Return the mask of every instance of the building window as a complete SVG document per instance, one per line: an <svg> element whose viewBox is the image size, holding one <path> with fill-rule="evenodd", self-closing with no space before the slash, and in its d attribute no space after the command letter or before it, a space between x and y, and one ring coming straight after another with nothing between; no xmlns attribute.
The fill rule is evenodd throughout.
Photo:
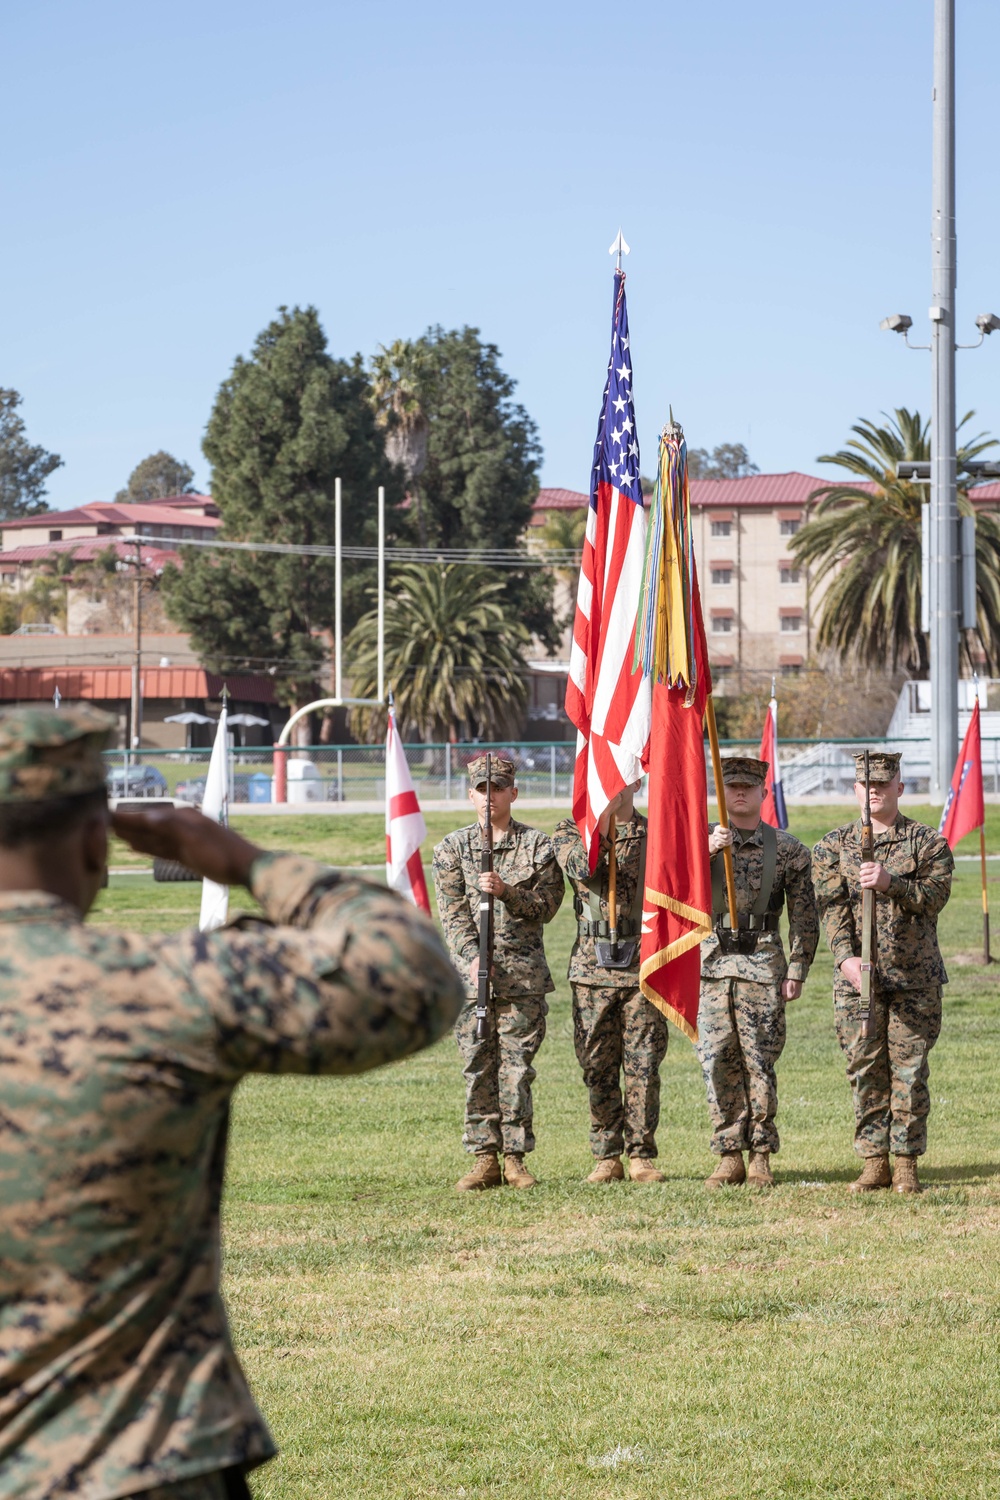
<svg viewBox="0 0 1000 1500"><path fill-rule="evenodd" d="M712 537L730 537L732 529L732 523L728 520L712 520L710 530Z"/></svg>
<svg viewBox="0 0 1000 1500"><path fill-rule="evenodd" d="M732 569L728 567L713 567L711 570L711 583L717 585L730 585L732 582Z"/></svg>
<svg viewBox="0 0 1000 1500"><path fill-rule="evenodd" d="M785 517L780 519L779 524L779 532L781 536L793 536L797 534L801 527L801 518L793 518Z"/></svg>
<svg viewBox="0 0 1000 1500"><path fill-rule="evenodd" d="M49 542L57 542L63 540L63 531L59 529L57 530L49 530L48 537Z"/></svg>
<svg viewBox="0 0 1000 1500"><path fill-rule="evenodd" d="M711 621L711 628L714 633L731 633L733 626L733 619L731 615L713 615Z"/></svg>
<svg viewBox="0 0 1000 1500"><path fill-rule="evenodd" d="M798 584L801 579L801 571L799 567L795 565L782 563L779 569L780 584Z"/></svg>
<svg viewBox="0 0 1000 1500"><path fill-rule="evenodd" d="M800 674L802 669L802 664L799 662L790 662L786 663L782 663L780 667L780 672L782 676L796 676Z"/></svg>
<svg viewBox="0 0 1000 1500"><path fill-rule="evenodd" d="M802 631L802 615L798 614L785 614L781 616L780 627L782 633L797 633Z"/></svg>

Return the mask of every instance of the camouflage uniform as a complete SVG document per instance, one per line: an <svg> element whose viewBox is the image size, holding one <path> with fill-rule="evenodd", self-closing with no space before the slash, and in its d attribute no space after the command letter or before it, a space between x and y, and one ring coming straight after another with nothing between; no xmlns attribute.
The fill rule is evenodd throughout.
<svg viewBox="0 0 1000 1500"><path fill-rule="evenodd" d="M556 857L572 887L578 928L567 971L572 993L575 1049L589 1093L591 1150L597 1159L620 1157L624 1150L631 1157L652 1158L657 1155L655 1137L660 1111L660 1067L667 1050L668 1030L665 1018L639 991L639 948L637 940L634 961L627 970L614 970L599 965L592 926L589 881L599 882L601 920L606 923L608 916L609 839L602 834L597 864L593 876L575 819L566 818L557 825L553 838ZM629 914L633 906L647 832L647 819L637 812L628 822L616 824L615 852L619 936L627 940L639 939L641 916L633 928ZM620 1083L624 1072L624 1099Z"/></svg>
<svg viewBox="0 0 1000 1500"><path fill-rule="evenodd" d="M776 829L776 867L767 916L769 929L758 931L754 953L724 953L716 931L701 944L702 974L698 1018L698 1052L704 1073L713 1132L710 1149L718 1155L749 1150L775 1154L781 1145L776 1125L777 1091L775 1068L786 1041L785 1003L780 988L785 979L805 981L818 944L819 924L811 879L809 850L785 830ZM764 857L762 825L749 833L734 828L733 859L738 914L749 914L761 890ZM766 768L766 763L747 757L726 757L723 776L730 781L745 766ZM777 923L782 908L786 906L789 926L789 957L787 963ZM712 856L713 867L724 859L721 852ZM725 912L715 912L717 927Z"/></svg>
<svg viewBox="0 0 1000 1500"><path fill-rule="evenodd" d="M545 1036L546 995L555 989L544 953L542 926L554 917L564 897L564 883L548 836L511 818L505 834L494 837L494 870L509 887L506 896L494 898L494 953L488 1033L484 1040L476 1041L475 989L469 967L479 953L480 877L484 834L478 822L447 835L434 849L433 872L440 917L453 962L465 981L466 1001L456 1026L456 1040L463 1060L466 1089L464 1145L471 1154L494 1151L519 1156L534 1150L531 1085L536 1075L532 1062ZM469 764L470 781L475 785L480 768L485 781L485 756ZM513 765L500 762L509 767L509 778L501 781L494 769L494 785L513 785Z"/></svg>
<svg viewBox="0 0 1000 1500"><path fill-rule="evenodd" d="M813 849L813 878L825 932L835 962L834 1005L837 1036L845 1056L856 1116L855 1151L862 1157L922 1155L926 1150L930 1100L928 1055L939 1035L942 1016L942 988L947 976L937 942L937 916L949 899L954 862L948 843L933 830L898 813L890 830L874 829L873 859L887 868L892 878L888 891L875 893L876 956L870 1036L861 1040L861 996L839 971L844 958L861 955L860 819L828 833ZM873 756L872 779L891 779ZM878 762L893 761L898 768L898 757L878 757Z"/></svg>
<svg viewBox="0 0 1000 1500"><path fill-rule="evenodd" d="M252 865L249 883L265 914L212 932L153 937L84 926L78 911L42 889L0 892L0 1435L1 1500L92 1500L176 1490L175 1500L213 1500L226 1492L225 1468L254 1468L276 1451L233 1350L220 1291L219 1218L231 1095L246 1072L350 1075L427 1046L450 1027L461 1002L460 984L430 923L401 898L297 856L266 853ZM56 797L78 714L0 714L0 801L24 800L23 787ZM46 739L53 758L31 757L31 741Z"/></svg>

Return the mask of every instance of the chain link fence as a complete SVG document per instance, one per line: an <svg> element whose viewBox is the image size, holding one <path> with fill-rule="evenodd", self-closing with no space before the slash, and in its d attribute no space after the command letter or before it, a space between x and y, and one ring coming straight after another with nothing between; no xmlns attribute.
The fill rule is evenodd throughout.
<svg viewBox="0 0 1000 1500"><path fill-rule="evenodd" d="M467 798L467 762L490 748L515 761L521 798L556 802L571 799L575 746L565 741L499 745L463 744L415 744L404 747L420 802L463 802ZM929 743L926 739L866 740L784 741L779 750L785 798L821 800L850 794L855 779L852 752L866 745L902 752L902 775L909 792L927 792L929 777ZM321 746L288 750L288 803L382 803L385 795L384 744L371 745ZM168 797L197 806L202 800L211 750L106 752L112 796ZM231 752L232 802L270 803L273 795L273 750L269 747L235 748ZM1000 739L982 739L984 791L1000 793ZM723 752L757 754L757 741L724 741Z"/></svg>

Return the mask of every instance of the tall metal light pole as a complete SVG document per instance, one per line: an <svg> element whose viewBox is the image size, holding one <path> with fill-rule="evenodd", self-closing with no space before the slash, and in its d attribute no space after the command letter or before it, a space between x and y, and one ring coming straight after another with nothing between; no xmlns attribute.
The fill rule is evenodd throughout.
<svg viewBox="0 0 1000 1500"><path fill-rule="evenodd" d="M959 632L955 366L956 329L955 320L956 264L955 189L955 80L954 0L935 0L933 87L932 246L932 392L930 530L930 608L931 753L930 792L932 802L944 802L958 750L958 700Z"/></svg>

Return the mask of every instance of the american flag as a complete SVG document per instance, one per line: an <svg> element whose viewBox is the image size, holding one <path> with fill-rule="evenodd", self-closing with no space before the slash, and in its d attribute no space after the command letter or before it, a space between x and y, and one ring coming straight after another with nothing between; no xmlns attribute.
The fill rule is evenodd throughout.
<svg viewBox="0 0 1000 1500"><path fill-rule="evenodd" d="M577 730L573 812L594 868L600 843L595 836L598 820L619 792L642 776L642 759L649 740L651 717L650 680L633 668L637 605L642 578L646 524L639 474L639 456L632 395L632 377L624 272L615 272L611 354L595 446L590 503L578 591L565 711Z"/></svg>

